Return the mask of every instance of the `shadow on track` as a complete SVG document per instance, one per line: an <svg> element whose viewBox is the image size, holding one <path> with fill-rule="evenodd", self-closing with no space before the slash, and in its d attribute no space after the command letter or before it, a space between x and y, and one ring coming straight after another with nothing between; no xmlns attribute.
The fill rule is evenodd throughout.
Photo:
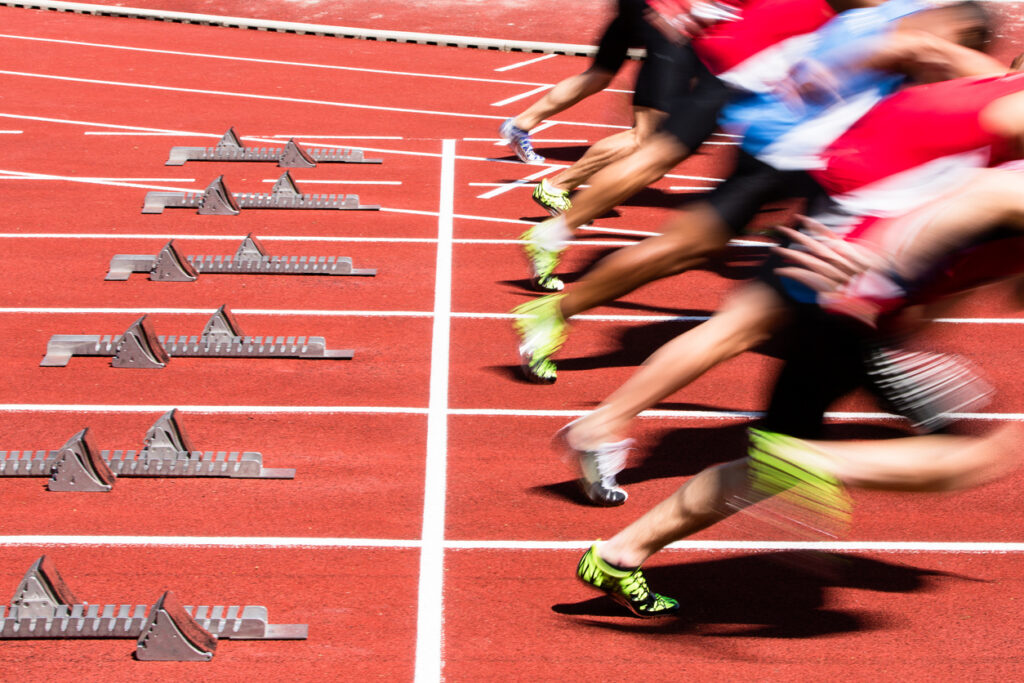
<svg viewBox="0 0 1024 683"><path fill-rule="evenodd" d="M654 589L677 598L681 604L680 616L653 620L638 620L611 599L603 596L579 602L552 605L553 612L584 618L581 623L594 628L654 635L690 635L715 638L810 638L840 633L894 628L893 620L882 613L830 607L827 594L829 588L848 588L886 593L913 593L935 591L936 577L972 581L977 579L854 555L822 553L777 552L732 557L644 569L650 584ZM605 617L627 617L613 621L597 620Z"/></svg>

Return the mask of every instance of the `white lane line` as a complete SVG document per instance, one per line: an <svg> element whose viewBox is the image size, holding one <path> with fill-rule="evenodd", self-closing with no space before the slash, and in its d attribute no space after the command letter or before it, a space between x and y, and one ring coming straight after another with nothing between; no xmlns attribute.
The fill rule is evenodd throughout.
<svg viewBox="0 0 1024 683"><path fill-rule="evenodd" d="M118 187L128 187L142 189L177 191L187 190L187 188L157 185L139 182L130 182L84 177L68 176L34 173L11 170L0 169L0 174L7 174L10 179L35 180L56 180L87 184L94 184Z"/></svg>
<svg viewBox="0 0 1024 683"><path fill-rule="evenodd" d="M276 134L262 137L267 137L287 139L294 138L298 140L319 139L340 139L363 140L404 140L404 136L382 136L360 135L339 135L301 134Z"/></svg>
<svg viewBox="0 0 1024 683"><path fill-rule="evenodd" d="M0 233L0 239L56 239L60 238L73 239L122 240L166 240L170 239L181 240L235 241L244 239L245 235L176 234L170 233L121 233L117 234L95 233ZM409 238L337 236L269 236L259 235L260 241L351 243L397 243L430 244L436 243L436 238ZM507 243L518 243L518 240L508 240ZM466 243L476 243L467 239ZM505 243L500 240L495 243Z"/></svg>
<svg viewBox="0 0 1024 683"><path fill-rule="evenodd" d="M532 89L496 102L491 103L491 107L498 107L515 102L551 89L554 86L544 85Z"/></svg>
<svg viewBox="0 0 1024 683"><path fill-rule="evenodd" d="M268 405L264 406L194 405L170 404L160 405L46 404L0 404L0 412L59 412L132 413L162 413L176 407L179 411L203 414L319 414L336 415L343 414L420 415L425 416L429 413L427 407L347 406L280 406Z"/></svg>
<svg viewBox="0 0 1024 683"><path fill-rule="evenodd" d="M153 90L168 93L182 93L287 103L292 104L306 104L360 110L486 120L504 120L507 116L477 114L469 113L362 104L347 102L230 91L183 87L101 79L93 79L38 73L0 70L0 75L94 85L111 86L145 90ZM554 123L592 127L611 128L629 128L598 123L558 121ZM540 126L533 130L540 130Z"/></svg>
<svg viewBox="0 0 1024 683"><path fill-rule="evenodd" d="M53 176L15 171L0 170L1 173L18 175L0 175L0 180L44 180L63 181L74 180L80 182L85 182L101 184L112 184L158 182L191 183L197 182L195 178L162 178L156 177L152 178L142 177L89 177Z"/></svg>
<svg viewBox="0 0 1024 683"><path fill-rule="evenodd" d="M550 166L540 170L521 179L508 183L503 183L491 190L477 196L478 199L489 199L498 196L518 187L525 185L534 185L532 181L549 174L558 167Z"/></svg>
<svg viewBox="0 0 1024 683"><path fill-rule="evenodd" d="M412 539L317 537L145 536L111 535L0 535L0 546L90 546L157 547L274 548L346 549L354 548L415 549L423 547L421 541ZM841 552L976 554L1009 554L1024 553L1024 543L1016 542L928 541L746 541L684 540L669 544L668 550L690 552L720 552L724 551L767 552L794 550L809 550ZM592 546L594 540L445 540L444 548L450 550L501 550L580 551Z"/></svg>
<svg viewBox="0 0 1024 683"><path fill-rule="evenodd" d="M590 143L590 139L563 139L549 138L545 137L540 139L534 139L535 142L569 144L586 144ZM497 144L504 144L504 140L499 138L476 138L466 137L461 139L462 141L473 142L485 142Z"/></svg>
<svg viewBox="0 0 1024 683"><path fill-rule="evenodd" d="M23 130L0 130L0 134L5 134L14 135L23 134Z"/></svg>
<svg viewBox="0 0 1024 683"><path fill-rule="evenodd" d="M455 179L455 140L445 139L442 147L434 310L432 337L424 491L424 504L419 579L415 669L415 680L420 683L441 681L443 665L443 629L444 545L448 438L448 417L452 279Z"/></svg>
<svg viewBox="0 0 1024 683"><path fill-rule="evenodd" d="M389 185L394 186L403 184L402 181L363 180L349 180L341 179L333 180L323 179L319 180L303 179L301 185L320 184L353 185L368 185L372 186L377 185ZM267 183L274 183L278 182L279 178L273 179L263 179L262 182Z"/></svg>
<svg viewBox="0 0 1024 683"><path fill-rule="evenodd" d="M103 127L117 129L129 135L136 132L140 135L161 135L220 139L224 133L210 133L106 123L8 113L0 113L0 118L5 118L41 122L94 127ZM364 151L388 154L414 156L422 158L439 157L439 153L361 146ZM521 165L520 161L514 160L464 155L456 157L458 160ZM534 130L540 130L557 124L568 125L592 125L596 127L624 129L629 127L604 124L577 123L560 121L548 121L537 126ZM666 179L702 180L720 182L724 179L680 174L665 174ZM241 139L272 144L281 144L281 140L245 135ZM546 163L545 165L567 168L569 164ZM333 145L329 143L322 144L327 147L345 148L345 145ZM505 144L499 141L496 145Z"/></svg>
<svg viewBox="0 0 1024 683"><path fill-rule="evenodd" d="M384 414L429 415L431 409L424 407L384 406L316 406L300 405L286 406L264 405L190 405L184 404L146 405L77 404L13 404L0 404L0 412L40 412L125 413L148 413L165 412L174 407L182 412L205 414ZM699 410L654 410L642 411L639 417L645 419L747 421L763 417L763 413L755 411ZM448 408L446 416L477 417L520 417L569 419L589 414L590 410L553 409L549 410ZM904 421L900 416L877 412L830 412L825 414L825 419L838 422L855 421ZM1024 421L1024 413L949 413L953 419L991 422Z"/></svg>
<svg viewBox="0 0 1024 683"><path fill-rule="evenodd" d="M258 58L156 49L122 45L95 43L9 34L0 34L0 39L8 39L41 42L128 51L209 59L312 68L392 76L412 77L486 83L552 87L553 84L544 84L533 82L498 80L490 78L448 75L432 73L394 71L379 69L315 63L286 61Z"/></svg>
<svg viewBox="0 0 1024 683"><path fill-rule="evenodd" d="M138 314L147 313L197 315L209 315L217 309L210 308L103 307L102 307L1 307L0 314ZM428 318L434 316L432 311L384 310L289 309L260 309L232 308L233 313L243 315L337 317L369 317ZM702 322L709 319L710 315L606 314L580 314L573 317L575 321L641 323L664 322ZM1014 318L945 318L932 320L935 324L1024 324L1024 319ZM450 312L448 317L456 319L495 320L513 320L522 316L507 312Z"/></svg>
<svg viewBox="0 0 1024 683"><path fill-rule="evenodd" d="M109 86L174 93L182 93L243 99L260 101L281 102L292 104L306 104L351 109L397 113L491 120L504 120L504 116L476 114L362 104L357 103L242 92L183 87L101 79L92 79L48 74L0 70L0 75L94 85Z"/></svg>
<svg viewBox="0 0 1024 683"><path fill-rule="evenodd" d="M530 65L553 58L558 55L551 53L534 58L493 69L497 72L504 72Z"/></svg>

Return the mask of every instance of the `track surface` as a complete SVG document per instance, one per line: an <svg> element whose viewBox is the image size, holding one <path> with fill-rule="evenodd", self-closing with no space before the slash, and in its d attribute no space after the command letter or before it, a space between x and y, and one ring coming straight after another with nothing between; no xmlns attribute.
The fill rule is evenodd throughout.
<svg viewBox="0 0 1024 683"><path fill-rule="evenodd" d="M735 359L675 396L637 427L641 445L622 478L632 495L626 507L602 511L581 504L568 469L550 454L548 439L566 420L598 403L660 344L714 310L733 282L748 276L764 248L736 245L719 265L649 287L576 323L554 387L519 383L507 310L528 297L516 236L539 216L527 193L543 168L513 163L494 137L497 124L537 95L515 98L583 68L584 60L559 57L496 72L530 56L354 41L1 8L3 46L0 169L6 211L0 253L4 266L0 450L55 448L84 426L98 449L135 449L157 415L175 406L197 449L262 451L266 467L296 467L295 481L123 479L110 494L49 494L42 479L2 480L6 516L0 582L11 591L36 556L49 554L77 594L90 602L148 603L169 587L190 604L264 604L273 623L309 623L305 642L223 642L209 665L147 665L130 660L131 641L3 642L3 668L37 680L276 679L492 680L625 679L893 680L1015 680L1024 670L1020 649L1022 475L957 496L856 494L856 520L844 552L810 565L772 547L768 531L731 521L654 558L650 581L685 602L682 620L640 623L573 582L573 564L588 540L613 533L703 467L741 454L749 411L759 411L776 362L770 348ZM211 145L231 125L253 146L281 144L290 135L310 143L362 147L382 165L326 165L292 173L303 192L357 193L381 212L244 212L237 217L201 216L186 210L139 214L149 189L201 190L220 173L234 192L267 192L281 170L267 164L163 163L171 145ZM220 304L229 304L247 335L325 336L329 348L354 348L352 361L176 359L159 371L114 370L104 358L75 358L64 369L38 367L51 334L119 334L144 312L160 335L195 335ZM183 254L230 254L251 231L276 255L350 255L357 267L378 267L375 278L299 278L202 275L195 283L102 280L113 254L154 254L172 237ZM969 433L1024 414L1017 339L1023 321L1002 290L983 292L934 329L936 346L966 354L984 368L999 391L997 400L961 428ZM599 222L570 253L569 270L582 270L608 250L655 229L684 187L706 187L728 170L728 146L712 145L634 201ZM628 122L628 73L612 89L558 117L537 142L555 164L572 161L588 144ZM898 435L901 426L860 395L838 404L837 436ZM710 549L714 541L751 543L754 553ZM933 542L930 547L896 553L899 542ZM782 209L764 213L765 224L784 216Z"/></svg>

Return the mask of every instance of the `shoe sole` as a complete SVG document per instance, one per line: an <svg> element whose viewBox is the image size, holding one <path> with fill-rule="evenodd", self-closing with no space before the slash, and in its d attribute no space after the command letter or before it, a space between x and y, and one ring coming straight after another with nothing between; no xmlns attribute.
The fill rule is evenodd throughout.
<svg viewBox="0 0 1024 683"><path fill-rule="evenodd" d="M583 584L591 589L600 593L610 598L617 603L621 605L632 614L637 617L643 619L653 619L674 616L679 612L679 607L673 610L659 614L648 614L637 611L627 599L617 594L605 590L587 581L577 574L577 579Z"/></svg>
<svg viewBox="0 0 1024 683"><path fill-rule="evenodd" d="M628 493L624 491L625 497L619 502L606 501L602 499L596 499L589 494L588 487L588 482L582 477L577 480L577 483L586 499L595 505L601 507L616 507L624 505L628 499Z"/></svg>
<svg viewBox="0 0 1024 683"><path fill-rule="evenodd" d="M539 376L533 372L529 365L529 361L526 354L520 352L520 370L525 379L535 384L540 384L549 385L555 383L557 379L557 376L550 379Z"/></svg>

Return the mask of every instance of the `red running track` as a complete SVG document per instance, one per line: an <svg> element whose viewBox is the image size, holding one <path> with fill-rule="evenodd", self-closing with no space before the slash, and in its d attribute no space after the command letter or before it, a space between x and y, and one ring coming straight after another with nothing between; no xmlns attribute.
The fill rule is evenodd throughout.
<svg viewBox="0 0 1024 683"><path fill-rule="evenodd" d="M683 410L638 422L640 446L622 477L632 496L626 507L599 511L581 504L566 467L549 453L548 438L557 428L607 395L661 342L708 314L764 253L758 246L733 246L723 264L650 286L576 324L558 384L541 388L516 381L508 310L529 296L515 238L538 214L522 181L542 169L514 163L495 141L497 124L529 99L498 103L579 70L584 61L560 57L498 73L524 55L262 33L4 8L0 168L6 211L0 242L4 272L0 450L55 448L84 426L99 449L139 448L143 432L162 411L175 406L198 449L262 451L266 467L296 467L295 481L124 479L108 494L50 494L39 478L2 481L7 516L0 575L10 591L38 554L52 555L75 592L92 602L151 602L166 587L200 604L265 604L274 623L310 623L308 642L222 644L211 664L153 667L130 661L131 642L4 642L0 662L41 679L111 680L262 677L431 679L443 671L448 680L735 678L786 680L947 679L968 669L974 680L1016 679L1024 668L1018 649L1021 552L993 553L1021 540L1022 477L956 496L859 494L851 543L917 541L938 544L916 552L845 552L823 565L791 564L791 553L712 551L710 542L770 541L767 531L736 521L702 533L695 548L669 550L651 564L652 583L684 598L684 619L638 623L573 582L572 568L587 540L613 533L702 467L742 452L745 411L758 411L776 362L769 347L720 367L660 407ZM255 146L287 137L366 148L381 166L322 166L293 173L304 192L356 192L380 212L248 212L232 217L139 213L147 189L200 189L222 172L234 192L267 191L280 169L258 164L163 164L170 146L212 144L231 124ZM159 334L195 334L218 305L229 304L248 335L324 335L330 348L354 348L353 361L175 359L162 371L119 371L100 358L73 358L66 368L38 367L50 334L118 334L145 311ZM107 265L114 254L154 254L172 236L185 254L228 254L252 231L277 255L350 255L358 267L378 267L375 278L202 277L194 283L104 282ZM938 346L967 354L987 370L1000 392L985 418L1018 420L1024 405L1017 368L1019 317L1000 289L972 299L934 331ZM728 149L711 145L650 191L604 219L572 250L567 269L581 270L604 252L656 227L681 186L708 186L728 168ZM569 163L591 142L628 121L628 94L610 91L579 105L537 137L549 158ZM834 425L840 437L901 433L865 396L854 396L836 408L863 414ZM449 323L450 346L435 355L436 319ZM981 554L957 552L957 543L981 543ZM450 277L450 310L436 292ZM453 243L443 238L450 199ZM980 432L990 420L975 419L963 429Z"/></svg>

